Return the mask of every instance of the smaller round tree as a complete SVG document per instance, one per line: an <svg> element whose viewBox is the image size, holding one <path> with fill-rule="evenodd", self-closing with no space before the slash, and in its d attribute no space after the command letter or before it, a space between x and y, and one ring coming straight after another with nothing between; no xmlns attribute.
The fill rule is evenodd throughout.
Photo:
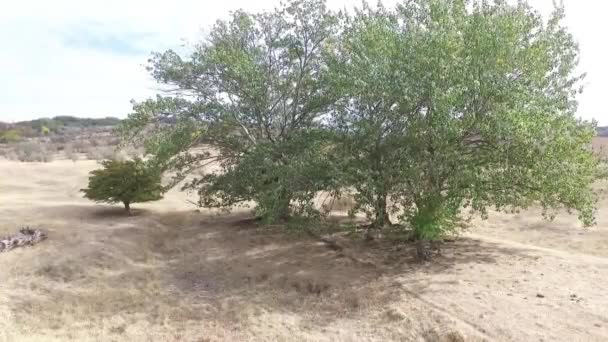
<svg viewBox="0 0 608 342"><path fill-rule="evenodd" d="M153 168L148 167L143 160L137 158L133 160L122 161L112 160L106 160L101 163L104 168L95 170L90 173L88 188L80 190L85 193L84 197L97 202L112 203L123 203L126 211L130 213L130 204L152 201L162 199L163 189L161 182L161 176L160 172Z"/></svg>

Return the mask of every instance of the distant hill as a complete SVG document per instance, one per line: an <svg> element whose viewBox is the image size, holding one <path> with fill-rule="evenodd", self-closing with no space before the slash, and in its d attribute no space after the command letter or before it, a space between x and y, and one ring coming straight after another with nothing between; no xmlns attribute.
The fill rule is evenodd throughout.
<svg viewBox="0 0 608 342"><path fill-rule="evenodd" d="M52 118L44 118L27 121L23 121L14 123L8 123L0 122L0 143L15 142L27 138L35 138L58 134L60 135L66 131L81 130L104 128L115 126L120 123L120 119L112 117L100 118L81 118L69 116L57 116Z"/></svg>
<svg viewBox="0 0 608 342"><path fill-rule="evenodd" d="M76 160L83 159L98 160L142 155L141 148L133 146L125 147L119 150L116 149L120 141L115 129L121 120L113 117L99 118L81 118L69 116L57 116L52 118L44 118L28 121L24 121L13 123L6 123L0 122L0 159L17 160L24 162L46 162L56 159L69 159Z"/></svg>
<svg viewBox="0 0 608 342"><path fill-rule="evenodd" d="M598 127L597 130L597 136L602 137L608 137L608 126L603 126L605 127Z"/></svg>

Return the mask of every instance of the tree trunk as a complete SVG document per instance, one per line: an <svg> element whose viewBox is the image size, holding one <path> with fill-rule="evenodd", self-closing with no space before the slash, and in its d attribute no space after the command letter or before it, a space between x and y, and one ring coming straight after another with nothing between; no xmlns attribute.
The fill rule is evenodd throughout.
<svg viewBox="0 0 608 342"><path fill-rule="evenodd" d="M387 192L387 180L384 175L383 160L384 151L382 147L382 143L380 139L376 141L375 148L375 153L372 154L371 164L374 172L373 175L373 182L376 194L375 212L375 216L370 228L381 229L391 224L387 208L387 200L388 196ZM369 228L367 233L370 233Z"/></svg>
<svg viewBox="0 0 608 342"><path fill-rule="evenodd" d="M387 207L387 193L382 193L377 196L375 208L375 215L374 220L371 224L367 229L365 235L365 240L369 241L374 239L373 236L373 231L376 230L381 229L391 224L390 217Z"/></svg>
<svg viewBox="0 0 608 342"><path fill-rule="evenodd" d="M442 219L441 215L445 213L441 197L442 196L438 195L433 197L429 197L426 201L420 201L416 203L417 209L416 215L410 219L410 223L414 229L414 239L416 242L416 254L419 259L425 261L429 260L435 255L441 255L441 244L445 227L441 225L446 223Z"/></svg>
<svg viewBox="0 0 608 342"><path fill-rule="evenodd" d="M278 220L283 221L287 221L290 217L290 200L281 200L278 207L277 212L277 216Z"/></svg>
<svg viewBox="0 0 608 342"><path fill-rule="evenodd" d="M431 260L432 257L430 248L428 246L428 242L423 240L418 239L416 242L416 254L417 258L421 261L427 261Z"/></svg>
<svg viewBox="0 0 608 342"><path fill-rule="evenodd" d="M125 209L126 212L130 214L131 213L130 208L130 202L125 202L127 201L123 202Z"/></svg>
<svg viewBox="0 0 608 342"><path fill-rule="evenodd" d="M373 225L377 228L382 228L387 225L391 225L390 217L388 213L387 204L387 197L388 197L386 193L382 193L377 196L375 212L375 219Z"/></svg>
<svg viewBox="0 0 608 342"><path fill-rule="evenodd" d="M380 193L376 198L376 204L374 210L374 220L367 228L365 232L365 240L370 241L374 239L373 234L374 230L381 229L391 224L391 219L388 213L388 210L386 204L386 199L388 196L384 193Z"/></svg>
<svg viewBox="0 0 608 342"><path fill-rule="evenodd" d="M275 207L276 212L274 214L276 219L284 222L290 219L291 213L291 202L292 196L287 190L282 190L278 199L277 197L277 203Z"/></svg>

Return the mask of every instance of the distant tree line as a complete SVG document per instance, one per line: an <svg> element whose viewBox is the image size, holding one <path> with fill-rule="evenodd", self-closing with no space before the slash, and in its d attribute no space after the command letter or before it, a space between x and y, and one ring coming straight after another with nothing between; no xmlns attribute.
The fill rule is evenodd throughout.
<svg viewBox="0 0 608 342"><path fill-rule="evenodd" d="M69 116L57 116L52 118L42 118L29 121L24 121L13 123L0 123L0 143L13 143L18 142L26 138L30 138L39 137L51 134L58 134L62 129L69 128L82 128L101 127L116 126L120 123L120 119L112 117L100 118L81 118Z"/></svg>
<svg viewBox="0 0 608 342"><path fill-rule="evenodd" d="M597 130L597 135L601 137L608 137L608 126L603 126L605 127L598 127Z"/></svg>

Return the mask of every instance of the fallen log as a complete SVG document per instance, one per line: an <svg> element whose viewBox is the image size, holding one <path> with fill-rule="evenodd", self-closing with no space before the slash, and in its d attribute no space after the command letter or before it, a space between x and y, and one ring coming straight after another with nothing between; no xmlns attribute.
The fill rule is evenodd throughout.
<svg viewBox="0 0 608 342"><path fill-rule="evenodd" d="M9 251L18 247L31 246L45 240L48 235L40 230L27 228L20 229L19 233L11 236L0 237L0 253Z"/></svg>

